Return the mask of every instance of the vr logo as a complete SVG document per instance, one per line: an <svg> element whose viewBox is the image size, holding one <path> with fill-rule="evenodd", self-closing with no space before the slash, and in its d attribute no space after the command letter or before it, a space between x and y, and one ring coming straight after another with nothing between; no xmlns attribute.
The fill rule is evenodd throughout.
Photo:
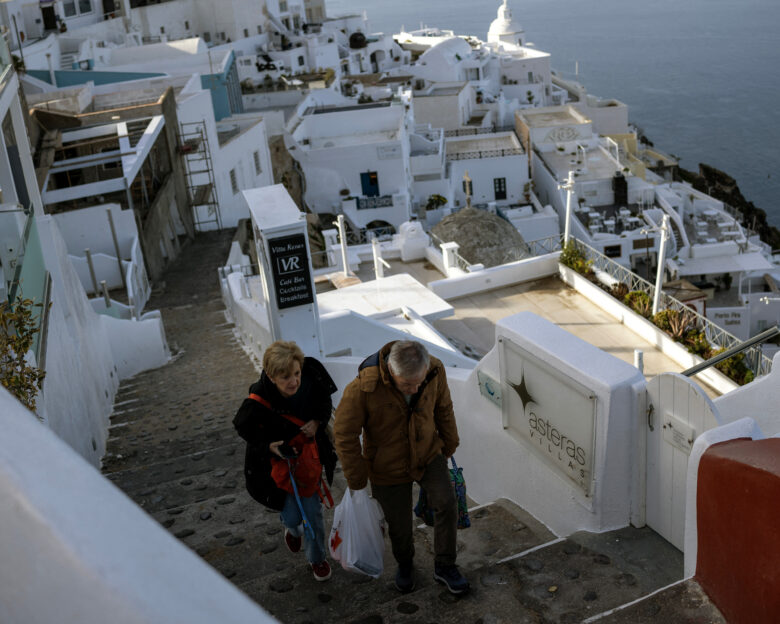
<svg viewBox="0 0 780 624"><path fill-rule="evenodd" d="M280 274L283 274L301 271L303 269L300 265L301 260L300 256L296 256L282 257L278 259L279 266L278 266Z"/></svg>

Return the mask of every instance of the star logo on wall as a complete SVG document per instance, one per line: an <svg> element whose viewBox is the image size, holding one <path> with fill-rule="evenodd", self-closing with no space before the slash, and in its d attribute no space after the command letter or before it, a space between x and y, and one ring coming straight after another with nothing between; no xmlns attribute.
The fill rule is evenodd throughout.
<svg viewBox="0 0 780 624"><path fill-rule="evenodd" d="M509 386L516 392L520 399L524 410L527 404L534 401L529 392L526 385L524 375L521 375L521 380L519 384L509 382Z"/></svg>

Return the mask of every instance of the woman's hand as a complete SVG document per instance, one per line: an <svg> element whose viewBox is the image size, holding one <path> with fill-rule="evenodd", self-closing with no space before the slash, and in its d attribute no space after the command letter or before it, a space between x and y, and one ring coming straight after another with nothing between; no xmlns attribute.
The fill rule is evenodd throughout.
<svg viewBox="0 0 780 624"><path fill-rule="evenodd" d="M319 422L315 420L311 420L306 423L300 428L301 430L307 437L312 438L315 436L317 429L319 425Z"/></svg>
<svg viewBox="0 0 780 624"><path fill-rule="evenodd" d="M273 442L269 444L269 449L271 453L281 458L284 458L282 454L278 451L279 447L280 446L285 442L282 440L278 440L280 441Z"/></svg>

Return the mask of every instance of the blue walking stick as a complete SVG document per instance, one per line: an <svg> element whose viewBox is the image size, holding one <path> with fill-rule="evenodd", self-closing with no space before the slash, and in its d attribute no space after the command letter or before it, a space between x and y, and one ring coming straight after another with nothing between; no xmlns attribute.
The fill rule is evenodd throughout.
<svg viewBox="0 0 780 624"><path fill-rule="evenodd" d="M307 538L312 541L315 541L315 536L314 531L305 513L299 496L296 482L294 476L294 472L289 458L284 458L287 463L290 476L290 480L293 488L295 499L301 514L304 527L304 532Z"/></svg>

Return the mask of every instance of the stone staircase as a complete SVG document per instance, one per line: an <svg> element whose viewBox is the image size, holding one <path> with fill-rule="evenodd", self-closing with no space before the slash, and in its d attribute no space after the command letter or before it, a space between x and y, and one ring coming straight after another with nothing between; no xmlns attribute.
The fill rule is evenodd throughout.
<svg viewBox="0 0 780 624"><path fill-rule="evenodd" d="M561 540L510 500L498 500L471 510L472 528L459 532L459 566L471 581L472 592L456 598L433 580L432 530L421 525L416 532L417 589L403 596L393 587L394 563L388 546L385 553L386 571L378 580L344 571L334 563L331 581L316 583L302 553L294 555L285 549L278 513L266 511L245 493L242 470L244 445L232 429L231 418L258 372L236 339L224 315L216 269L227 255L232 232L199 234L169 269L163 289L153 295L149 308L161 310L174 359L164 367L141 374L123 383L117 396L103 473L163 526L280 621L287 623L343 622L373 624L396 622L563 623L587 621L594 617L605 623L724 621L694 582L681 583L634 604L630 604L681 579L682 555L649 529L625 528L603 534L578 533ZM344 478L338 470L332 493L338 502L344 490ZM326 511L326 527L330 526L332 511Z"/></svg>

